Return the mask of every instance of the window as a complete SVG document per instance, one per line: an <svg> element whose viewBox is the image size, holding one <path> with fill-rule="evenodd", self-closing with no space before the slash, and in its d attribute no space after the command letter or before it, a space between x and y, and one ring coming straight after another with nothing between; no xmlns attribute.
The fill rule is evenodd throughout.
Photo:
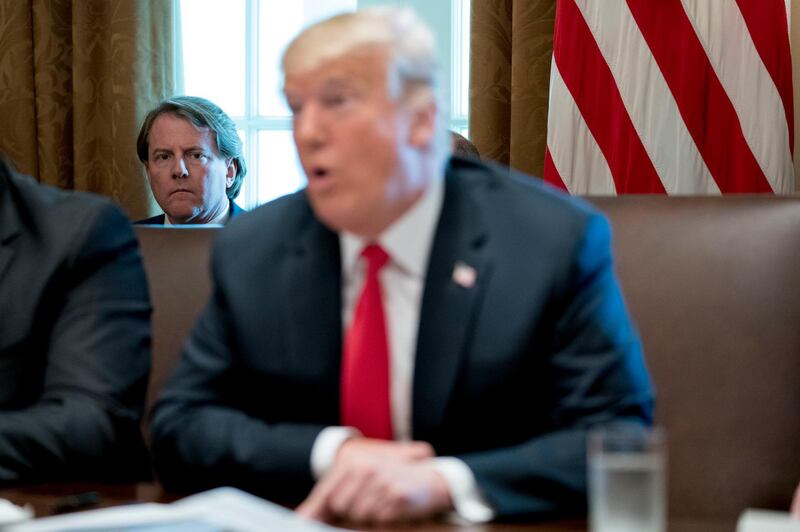
<svg viewBox="0 0 800 532"><path fill-rule="evenodd" d="M248 169L237 203L247 209L303 187L306 181L297 159L291 135L291 116L282 98L279 64L283 50L293 36L309 24L337 13L390 2L386 0L246 0L174 0L176 4L176 76L178 93L205 97L216 103L234 119L243 140ZM469 18L470 0L435 1L407 0L434 29L439 39L440 58L451 103L451 128L463 134L468 135Z"/></svg>
<svg viewBox="0 0 800 532"><path fill-rule="evenodd" d="M451 101L450 128L469 138L469 89L470 55L470 0L453 0L452 5L452 33L451 40L452 44L451 65L452 71L451 80Z"/></svg>

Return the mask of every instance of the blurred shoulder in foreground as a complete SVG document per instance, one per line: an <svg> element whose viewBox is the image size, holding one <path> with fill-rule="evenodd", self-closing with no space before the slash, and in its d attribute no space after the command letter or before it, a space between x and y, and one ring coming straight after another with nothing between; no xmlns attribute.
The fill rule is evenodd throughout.
<svg viewBox="0 0 800 532"><path fill-rule="evenodd" d="M69 192L38 184L33 178L17 174L8 163L0 161L0 370L0 485L60 480L129 480L147 478L150 472L139 428L150 364L150 302L138 247L126 215L108 199L82 192Z"/></svg>

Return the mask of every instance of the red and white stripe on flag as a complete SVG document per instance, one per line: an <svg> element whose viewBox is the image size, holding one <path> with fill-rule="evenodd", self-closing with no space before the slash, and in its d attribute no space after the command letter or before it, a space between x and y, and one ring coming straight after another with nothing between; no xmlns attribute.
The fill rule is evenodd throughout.
<svg viewBox="0 0 800 532"><path fill-rule="evenodd" d="M793 138L792 78L787 0L557 0L551 76L545 180L574 194L658 193L663 194L713 194L746 192L791 193L794 189L792 154Z"/></svg>

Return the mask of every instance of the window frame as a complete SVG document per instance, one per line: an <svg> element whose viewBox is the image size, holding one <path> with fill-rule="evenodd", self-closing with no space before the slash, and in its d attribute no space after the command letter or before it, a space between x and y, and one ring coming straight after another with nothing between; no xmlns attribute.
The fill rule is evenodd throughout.
<svg viewBox="0 0 800 532"><path fill-rule="evenodd" d="M259 132L264 131L292 132L292 118L288 116L261 115L257 114L259 106L259 21L259 0L243 0L245 4L245 29L243 37L245 42L245 75L244 116L231 116L242 137L249 175L243 184L238 201L244 208L254 208L270 199L259 200ZM463 67L463 54L469 54L469 45L456 37L469 31L469 10L470 0L449 0L450 18L433 25L438 34L445 34L449 44L442 45L446 52L449 47L449 54L439 60L446 63L441 71L445 77L442 89L447 91L448 111L448 126L468 137L469 119L467 111L460 105L469 82ZM175 14L173 28L175 57L174 64L174 76L177 94L185 94L184 73L184 60L181 23L181 0L173 0ZM359 7L391 2L385 0L356 0ZM405 0L405 3L422 10L427 3L417 3L423 0ZM442 24L450 25L445 32ZM421 12L423 18L429 13ZM302 179L302 170L298 168Z"/></svg>

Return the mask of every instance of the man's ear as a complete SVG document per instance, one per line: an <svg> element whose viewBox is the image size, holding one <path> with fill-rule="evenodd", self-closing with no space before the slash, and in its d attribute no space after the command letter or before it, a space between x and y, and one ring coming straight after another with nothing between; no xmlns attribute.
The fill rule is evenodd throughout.
<svg viewBox="0 0 800 532"><path fill-rule="evenodd" d="M420 98L412 103L410 109L411 117L408 141L410 145L420 149L429 147L433 141L436 129L437 111L437 107L433 98Z"/></svg>
<svg viewBox="0 0 800 532"><path fill-rule="evenodd" d="M238 168L237 163L235 159L231 158L227 163L226 184L226 188L230 188L233 185Z"/></svg>

